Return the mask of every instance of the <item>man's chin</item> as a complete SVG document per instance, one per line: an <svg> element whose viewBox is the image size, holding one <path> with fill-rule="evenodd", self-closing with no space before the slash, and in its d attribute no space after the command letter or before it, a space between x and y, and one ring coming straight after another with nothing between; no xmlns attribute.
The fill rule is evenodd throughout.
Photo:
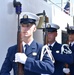
<svg viewBox="0 0 74 75"><path fill-rule="evenodd" d="M25 35L27 36L22 37L22 39L25 39L29 37L30 36Z"/></svg>

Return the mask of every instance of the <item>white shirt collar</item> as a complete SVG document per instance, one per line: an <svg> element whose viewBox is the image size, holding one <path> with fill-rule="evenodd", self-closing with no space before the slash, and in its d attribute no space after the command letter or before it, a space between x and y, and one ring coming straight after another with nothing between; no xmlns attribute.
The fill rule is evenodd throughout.
<svg viewBox="0 0 74 75"><path fill-rule="evenodd" d="M27 44L30 46L34 39L33 39ZM22 42L23 46L24 47L26 43L24 41Z"/></svg>
<svg viewBox="0 0 74 75"><path fill-rule="evenodd" d="M54 41L52 44L49 44L48 42L48 46L52 45L51 46L53 47L55 43Z"/></svg>

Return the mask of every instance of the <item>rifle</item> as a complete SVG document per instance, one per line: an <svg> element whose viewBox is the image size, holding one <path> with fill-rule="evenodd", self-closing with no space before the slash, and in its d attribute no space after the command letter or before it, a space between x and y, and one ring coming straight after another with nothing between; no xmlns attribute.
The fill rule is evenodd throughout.
<svg viewBox="0 0 74 75"><path fill-rule="evenodd" d="M41 62L43 58L43 57L47 51L48 55L53 63L55 62L55 61L49 48L47 45L48 43L47 32L46 28L47 30L46 26L47 28L47 24L45 24L49 22L48 16L47 18L46 14L44 9L43 13L39 13L36 15L40 16L38 15L43 15L43 17L40 17L39 23L37 27L38 29L42 29L43 31L43 36L44 46L42 48L40 59ZM43 25L44 25L44 26L43 27Z"/></svg>
<svg viewBox="0 0 74 75"><path fill-rule="evenodd" d="M68 33L69 29L69 24L67 22L67 27L66 28ZM65 67L68 68L69 68L69 65L66 63L65 62ZM64 43L68 44L69 40L68 42L68 38L67 41ZM70 73L66 74L64 75L70 75ZM67 37L68 37L68 36L67 35Z"/></svg>
<svg viewBox="0 0 74 75"><path fill-rule="evenodd" d="M22 53L22 45L21 32L21 27L19 21L20 23L19 19L21 11L21 3L20 2L16 2L16 0L14 0L13 3L14 6L16 10L16 14L18 15L18 25L17 38L17 46L18 52ZM17 71L17 75L24 75L24 73L23 64L19 63L17 63L18 67Z"/></svg>
<svg viewBox="0 0 74 75"><path fill-rule="evenodd" d="M64 35L62 35L62 44L68 44L70 42L68 41L68 36L67 33L63 33ZM66 62L64 65L65 68L69 68L69 65ZM69 24L67 23L67 27L65 29L67 29L67 32L69 31ZM64 75L70 75L70 73L67 74L67 73L64 73ZM64 38L64 36L67 36L65 37L65 40L63 38ZM67 40L65 41L65 40Z"/></svg>

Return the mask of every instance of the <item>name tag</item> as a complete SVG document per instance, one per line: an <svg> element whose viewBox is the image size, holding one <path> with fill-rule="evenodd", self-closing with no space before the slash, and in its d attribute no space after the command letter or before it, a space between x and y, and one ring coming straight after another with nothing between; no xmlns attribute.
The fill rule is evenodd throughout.
<svg viewBox="0 0 74 75"><path fill-rule="evenodd" d="M59 53L58 49L56 52L57 53Z"/></svg>
<svg viewBox="0 0 74 75"><path fill-rule="evenodd" d="M32 55L35 56L38 54L35 52L33 52Z"/></svg>

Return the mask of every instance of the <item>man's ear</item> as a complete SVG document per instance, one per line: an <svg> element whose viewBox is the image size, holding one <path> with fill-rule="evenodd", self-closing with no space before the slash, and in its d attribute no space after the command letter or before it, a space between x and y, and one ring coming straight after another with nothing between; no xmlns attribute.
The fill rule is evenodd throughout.
<svg viewBox="0 0 74 75"><path fill-rule="evenodd" d="M56 38L58 34L56 31Z"/></svg>
<svg viewBox="0 0 74 75"><path fill-rule="evenodd" d="M35 26L34 28L34 32L35 32L37 28Z"/></svg>

